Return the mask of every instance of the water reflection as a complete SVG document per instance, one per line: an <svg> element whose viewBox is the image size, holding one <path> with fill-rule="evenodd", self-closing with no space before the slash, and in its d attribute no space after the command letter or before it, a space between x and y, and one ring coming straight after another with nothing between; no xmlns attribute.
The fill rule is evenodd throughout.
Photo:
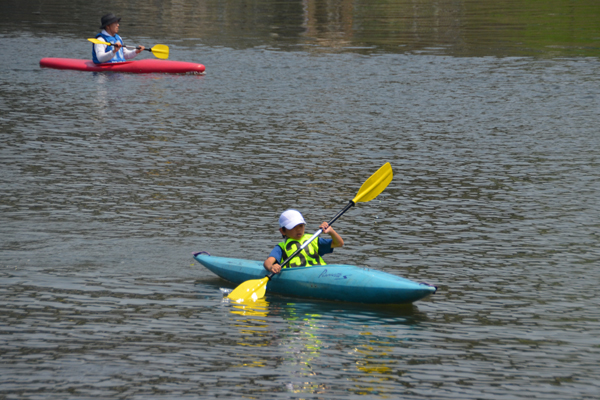
<svg viewBox="0 0 600 400"><path fill-rule="evenodd" d="M276 370L296 378L286 383L286 389L293 393L317 393L326 394L331 392L328 384L318 381L324 370L349 375L354 384L350 390L356 394L379 393L389 392L389 380L402 372L399 366L404 358L403 351L415 340L414 331L428 318L414 306L378 307L354 305L339 303L304 301L289 301L283 298L272 297L270 301L263 299L247 303L229 303L230 313L235 316L234 325L238 330L240 340L238 344L244 347L262 347L263 353L242 353L245 360L239 367L270 370L274 366L269 362L272 351L279 353Z"/></svg>
<svg viewBox="0 0 600 400"><path fill-rule="evenodd" d="M305 29L303 34L305 38L314 40L314 43L307 43L310 45L316 45L323 47L334 49L339 49L353 46L352 41L354 34L353 28L354 14L354 1L348 1L344 0L323 2L312 0L303 0L303 28Z"/></svg>
<svg viewBox="0 0 600 400"><path fill-rule="evenodd" d="M269 304L264 298L260 298L255 300L250 299L244 303L243 301L237 302L231 302L232 306L231 313L244 316L259 316L264 317L268 316L269 312Z"/></svg>
<svg viewBox="0 0 600 400"><path fill-rule="evenodd" d="M296 0L283 2L268 0L205 0L186 0L159 3L136 0L124 4L109 0L104 7L123 17L121 30L126 39L151 38L155 42L179 43L191 48L202 45L244 48L262 45L284 49L302 49L330 52L344 51L446 54L464 56L505 56L530 55L547 57L566 56L598 56L598 30L596 17L600 11L600 3L594 0L529 2L513 0L499 0L494 2L441 0L358 1L352 0ZM71 35L86 38L95 30L100 16L94 3L82 4L64 0L41 3L35 0L0 1L0 23L7 31L24 29L44 34ZM88 46L81 44L89 58Z"/></svg>

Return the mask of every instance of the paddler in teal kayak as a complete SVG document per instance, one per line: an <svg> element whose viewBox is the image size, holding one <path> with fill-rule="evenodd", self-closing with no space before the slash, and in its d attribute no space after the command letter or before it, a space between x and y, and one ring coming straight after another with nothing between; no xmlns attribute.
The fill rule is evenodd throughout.
<svg viewBox="0 0 600 400"><path fill-rule="evenodd" d="M140 52L144 50L144 46L139 46L134 50L130 50L124 47L122 39L118 34L119 29L119 25L121 18L116 17L114 14L110 13L101 17L101 27L102 31L98 34L95 37L110 43L114 45L109 46L102 44L93 44L92 56L94 64L121 62L131 59L137 56Z"/></svg>
<svg viewBox="0 0 600 400"><path fill-rule="evenodd" d="M273 273L279 273L281 270L281 263L294 253L305 241L313 236L309 234L305 234L305 220L299 211L290 209L283 212L279 218L280 232L285 240L275 246L264 263L264 268ZM298 267L309 267L315 265L326 265L321 256L333 252L333 249L344 245L343 239L327 222L323 222L319 227L323 232L330 235L331 239L318 238L314 240L286 265L285 268Z"/></svg>

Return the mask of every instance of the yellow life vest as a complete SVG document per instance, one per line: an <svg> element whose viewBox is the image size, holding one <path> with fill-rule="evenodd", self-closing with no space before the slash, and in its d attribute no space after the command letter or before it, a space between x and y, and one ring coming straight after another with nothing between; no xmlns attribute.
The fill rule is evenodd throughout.
<svg viewBox="0 0 600 400"><path fill-rule="evenodd" d="M299 252L284 268L301 267L309 267L315 265L326 265L326 264L318 252L318 238L315 238L312 242ZM305 234L299 241L289 238L285 241L278 244L282 250L283 254L281 262L283 262L299 248L300 248L305 241L313 236L309 234Z"/></svg>

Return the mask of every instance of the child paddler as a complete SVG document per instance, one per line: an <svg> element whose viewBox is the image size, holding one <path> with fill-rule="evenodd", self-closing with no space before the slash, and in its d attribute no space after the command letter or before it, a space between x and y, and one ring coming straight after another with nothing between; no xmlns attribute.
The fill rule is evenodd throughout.
<svg viewBox="0 0 600 400"><path fill-rule="evenodd" d="M110 13L101 17L101 27L102 31L95 36L98 39L112 44L109 46L102 44L93 44L92 58L95 64L119 62L123 62L129 59L136 57L140 52L144 50L144 46L139 46L134 50L130 50L124 47L122 39L118 34L120 22L121 18L116 17L114 14Z"/></svg>
<svg viewBox="0 0 600 400"><path fill-rule="evenodd" d="M279 273L281 270L281 263L294 253L307 240L313 235L305 234L305 228L306 224L304 219L300 212L291 209L283 212L279 218L280 232L285 240L275 246L264 263L264 268L273 273ZM306 247L285 266L286 268L297 267L309 267L315 265L326 265L321 256L333 252L333 249L344 245L343 239L326 221L319 226L323 233L331 235L331 239L319 238L314 240Z"/></svg>

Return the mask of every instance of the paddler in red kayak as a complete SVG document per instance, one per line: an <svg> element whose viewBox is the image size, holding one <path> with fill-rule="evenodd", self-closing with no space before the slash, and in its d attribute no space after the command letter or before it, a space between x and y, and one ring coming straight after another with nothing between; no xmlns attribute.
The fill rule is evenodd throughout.
<svg viewBox="0 0 600 400"><path fill-rule="evenodd" d="M313 236L309 234L305 234L305 220L299 211L290 209L283 212L279 218L280 232L285 240L275 246L264 263L264 268L273 273L279 273L281 270L281 263L294 253L307 240ZM326 265L321 256L333 252L333 248L341 247L345 244L342 238L327 222L323 222L319 227L323 232L330 235L331 239L318 238L314 240L306 247L285 266L286 268L297 267L309 267L313 265Z"/></svg>
<svg viewBox="0 0 600 400"><path fill-rule="evenodd" d="M118 35L120 18L111 13L101 16L101 27L102 31L98 34L95 37L110 43L113 45L109 46L102 44L93 44L93 50L92 52L93 60L94 64L121 62L131 59L137 56L140 52L144 50L144 46L139 46L134 50L130 50L124 47L121 37Z"/></svg>

